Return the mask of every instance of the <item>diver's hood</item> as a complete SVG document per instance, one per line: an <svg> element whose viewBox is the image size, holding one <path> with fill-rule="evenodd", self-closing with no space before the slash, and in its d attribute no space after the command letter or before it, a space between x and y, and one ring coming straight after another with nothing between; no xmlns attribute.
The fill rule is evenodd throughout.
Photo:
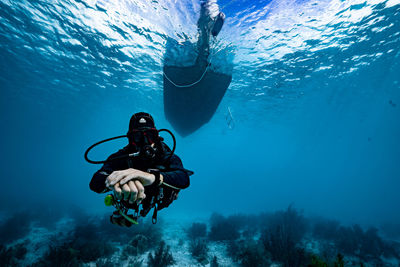
<svg viewBox="0 0 400 267"><path fill-rule="evenodd" d="M155 125L153 117L149 114L144 112L138 112L140 113L133 114L130 120L129 127L129 132L131 132L133 130L138 130L142 128L155 128Z"/></svg>

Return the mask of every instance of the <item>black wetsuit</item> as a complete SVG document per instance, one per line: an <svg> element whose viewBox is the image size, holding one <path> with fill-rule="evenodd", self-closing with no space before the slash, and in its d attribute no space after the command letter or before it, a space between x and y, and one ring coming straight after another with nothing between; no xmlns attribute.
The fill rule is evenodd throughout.
<svg viewBox="0 0 400 267"><path fill-rule="evenodd" d="M180 189L185 189L190 185L190 181L188 173L184 171L182 163L179 157L174 154L167 162L168 156L166 156L154 162L148 160L133 158L128 159L126 158L110 161L104 164L100 170L95 173L90 183L90 189L98 193L102 193L108 191L105 185L106 178L114 171L123 170L130 168L146 171L151 168L155 168L160 169L160 172L163 176L164 183ZM129 146L126 147L111 155L108 159L128 154L134 152ZM167 147L164 143L163 146ZM145 187L145 193L147 188Z"/></svg>

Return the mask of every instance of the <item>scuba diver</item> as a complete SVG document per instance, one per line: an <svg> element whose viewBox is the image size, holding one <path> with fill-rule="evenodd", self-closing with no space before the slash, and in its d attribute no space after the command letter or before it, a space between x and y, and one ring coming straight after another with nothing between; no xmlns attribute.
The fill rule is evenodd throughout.
<svg viewBox="0 0 400 267"><path fill-rule="evenodd" d="M225 14L220 11L216 0L201 1L200 16L197 23L198 30L197 53L197 57L193 66L178 66L165 62L163 69L164 78L163 82L164 86L163 94L164 100L164 110L167 119L178 133L182 136L188 135L194 132L211 119L229 86L232 79L232 75L218 72L210 68L213 55L210 55L210 40L215 39L221 30L225 20ZM167 39L167 55L169 50L173 49L170 44L176 42L171 39Z"/></svg>
<svg viewBox="0 0 400 267"><path fill-rule="evenodd" d="M176 141L174 136L169 130L165 129L157 130L152 116L148 113L140 112L133 115L130 120L128 133L126 135L110 138L99 142L89 147L85 153L85 158L88 162L96 164L105 163L94 175L90 182L90 189L97 193L113 192L113 194L107 195L104 203L109 206L113 205L116 209L110 219L113 224L129 227L133 224L137 224L137 220L139 216L145 217L153 207L154 209L152 220L155 224L157 221L157 211L167 207L176 199L180 190L188 187L190 183L189 176L194 173L183 168L180 158L174 152L176 145ZM108 157L106 161L93 161L88 158L89 151L94 147L102 143L119 138L128 137L129 144L117 152ZM172 137L174 144L172 151L163 141L164 139L158 134L163 131L168 132ZM134 214L127 215L129 210L133 210Z"/></svg>

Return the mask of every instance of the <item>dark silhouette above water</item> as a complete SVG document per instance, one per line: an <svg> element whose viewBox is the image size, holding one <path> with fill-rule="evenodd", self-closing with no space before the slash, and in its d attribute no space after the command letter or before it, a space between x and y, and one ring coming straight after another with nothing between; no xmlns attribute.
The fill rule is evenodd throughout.
<svg viewBox="0 0 400 267"><path fill-rule="evenodd" d="M183 136L191 134L205 124L211 119L229 86L232 79L231 75L216 72L210 69L210 39L217 36L222 27L225 16L223 13L218 11L218 7L215 1L202 2L200 16L198 23L199 38L197 43L198 55L194 65L185 67L164 65L164 109L167 119L178 133Z"/></svg>

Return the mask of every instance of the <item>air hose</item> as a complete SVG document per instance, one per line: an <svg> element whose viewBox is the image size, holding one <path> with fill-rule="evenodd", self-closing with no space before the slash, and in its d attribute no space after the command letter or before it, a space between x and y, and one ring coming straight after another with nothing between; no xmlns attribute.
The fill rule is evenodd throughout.
<svg viewBox="0 0 400 267"><path fill-rule="evenodd" d="M103 143L111 141L117 139L128 137L127 135L120 135L122 136L118 136L110 138L105 139L95 143L88 148L85 152L84 157L86 161L92 164L103 164L114 160L126 158L135 157L139 156L140 153L138 152L120 156L118 156L108 159L100 161L97 161L89 159L88 154L93 148ZM174 154L176 147L176 139L172 132L170 130L166 129L161 129L157 131L160 132L166 132L170 134L173 140L173 147L170 153L168 154L170 154L166 160L169 161L173 154ZM160 139L162 141L164 140L161 136Z"/></svg>

